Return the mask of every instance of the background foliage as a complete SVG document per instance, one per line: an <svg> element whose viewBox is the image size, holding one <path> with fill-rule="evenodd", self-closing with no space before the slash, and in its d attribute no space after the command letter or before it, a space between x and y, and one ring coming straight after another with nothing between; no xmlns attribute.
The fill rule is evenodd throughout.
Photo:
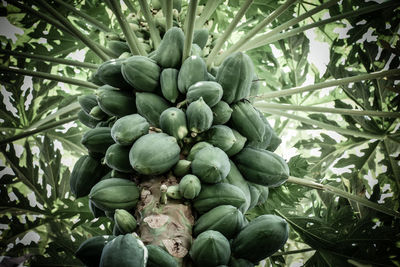
<svg viewBox="0 0 400 267"><path fill-rule="evenodd" d="M400 109L399 78L371 79L298 94L268 98L268 93L361 74L400 68L400 11L397 4L360 15L355 11L378 3L371 1L333 1L330 7L309 17L307 12L320 5L320 0L296 1L262 31L267 32L305 13L305 19L282 31L283 34L300 28L299 33L247 51L255 63L258 76L262 83L260 95L255 99L284 142L276 152L288 159L292 176L326 185L322 191L292 183L271 190L269 199L264 205L256 207L246 215L251 218L263 213L274 213L286 219L291 227L290 239L283 249L268 260L267 264L273 266L367 266L399 266L399 219L381 211L367 207L360 202L337 196L328 191L329 186L370 201L387 210L399 211L400 171L400 140L398 116L367 116L362 111L399 113ZM110 234L109 219L93 220L86 198L74 199L69 192L69 175L75 159L86 151L80 143L81 133L87 130L76 118L78 96L93 91L83 85L78 86L66 81L57 81L6 71L7 66L86 81L102 61L94 52L61 25L46 8L42 1L3 1L1 8L2 22L10 32L16 26L17 34L2 31L0 57L1 102L0 117L1 140L0 241L2 256L27 258L30 265L81 266L80 262L73 257L74 250L90 235ZM52 6L73 25L92 40L104 46L109 38L120 38L122 32L114 16L102 1L88 0L68 0L66 5L54 0ZM229 47L280 6L284 2L255 0L223 49ZM221 35L244 2L237 0L229 0L219 5L206 25L216 37ZM10 50L61 59L75 59L89 64L82 66L39 60L10 53ZM316 67L310 59L324 45L330 49L321 57L329 55L326 68ZM305 31L303 27L342 14L350 14L343 18ZM40 128L45 130L10 142L8 138ZM69 5L95 19L99 24L94 25L69 8ZM312 107L334 107L337 113L312 112ZM127 19L142 19L141 11L134 15L122 4ZM183 22L188 4L184 0L179 20ZM138 33L147 41L146 26L142 26ZM342 110L343 108L361 111L355 115ZM281 104L273 108L263 107L263 103ZM139 10L136 1L132 1L134 9ZM292 111L298 106L303 106L302 110ZM207 1L199 1L200 5L205 5ZM320 47L312 47L318 42Z"/></svg>

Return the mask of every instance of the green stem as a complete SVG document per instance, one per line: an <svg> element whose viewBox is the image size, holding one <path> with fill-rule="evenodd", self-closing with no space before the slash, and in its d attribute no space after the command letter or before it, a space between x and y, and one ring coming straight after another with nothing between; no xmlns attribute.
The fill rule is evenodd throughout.
<svg viewBox="0 0 400 267"><path fill-rule="evenodd" d="M150 8L147 2L147 0L139 0L139 4L144 17L148 24L149 28L150 36L153 42L153 45L155 49L159 46L161 41L160 34L156 26L151 13L150 12ZM166 0L162 0L164 1Z"/></svg>
<svg viewBox="0 0 400 267"><path fill-rule="evenodd" d="M287 32L278 34L274 36L266 37L261 36L255 39L254 42L249 45L245 50L249 50L257 48L277 41L283 39L290 37L303 32L312 28L319 27L344 18L348 18L362 15L367 13L374 12L381 9L387 8L394 7L400 4L397 0L393 0L382 4L376 4L354 11L346 12L346 13L334 16L328 19L323 20L310 24L291 30Z"/></svg>
<svg viewBox="0 0 400 267"><path fill-rule="evenodd" d="M207 1L207 2L200 16L196 21L195 26L196 29L202 28L205 23L211 16L215 11L219 4L220 4L221 0L215 0L211 1Z"/></svg>
<svg viewBox="0 0 400 267"><path fill-rule="evenodd" d="M189 57L193 40L194 26L196 18L196 11L198 3L198 0L190 0L188 10L185 21L185 39L182 58L182 63Z"/></svg>
<svg viewBox="0 0 400 267"><path fill-rule="evenodd" d="M14 68L7 67L2 65L0 65L0 72L14 73L29 76L47 79L66 83L79 86L95 89L99 87L95 84L87 81L66 77L56 75L43 72L29 70Z"/></svg>
<svg viewBox="0 0 400 267"><path fill-rule="evenodd" d="M71 32L86 45L97 55L103 60L106 61L110 59L109 57L98 45L72 25L72 23L55 9L47 2L44 0L37 0L34 2L37 2L46 9L58 20Z"/></svg>
<svg viewBox="0 0 400 267"><path fill-rule="evenodd" d="M276 109L281 110L292 110L309 112L328 113L332 113L344 115L366 116L387 117L400 118L400 113L396 112L388 112L368 110L354 110L342 108L331 108L311 106L305 106L285 104L268 103L262 102L254 102L254 106L258 108Z"/></svg>
<svg viewBox="0 0 400 267"><path fill-rule="evenodd" d="M400 75L400 69L392 69L390 70L382 71L363 74L358 75L334 80L295 88L287 89L279 91L271 92L255 96L255 98L260 98L264 99L280 97L287 96L299 93L313 91L334 86L346 85L350 83L357 82L365 80L370 80L380 78L393 76Z"/></svg>
<svg viewBox="0 0 400 267"><path fill-rule="evenodd" d="M290 119L296 120L307 124L317 126L317 127L331 131L334 131L340 134L354 136L362 137L368 139L374 139L383 140L385 136L371 133L352 130L335 126L315 120L284 112L272 109L259 109L263 112L286 117Z"/></svg>
<svg viewBox="0 0 400 267"><path fill-rule="evenodd" d="M132 13L136 14L137 12L135 8L130 1L131 0L123 0L123 1L131 13Z"/></svg>
<svg viewBox="0 0 400 267"><path fill-rule="evenodd" d="M357 196L337 188L329 185L323 184L318 183L309 179L293 177L291 175L286 182L297 184L319 190L345 198L356 202L362 205L375 210L382 213L395 217L400 217L400 213L396 211L392 210L368 200L365 198Z"/></svg>
<svg viewBox="0 0 400 267"><path fill-rule="evenodd" d="M132 54L145 56L147 54L143 48L134 32L133 32L125 18L125 17L122 13L119 3L117 0L106 0L107 5L109 6L115 15L122 30L125 36L127 42Z"/></svg>
<svg viewBox="0 0 400 267"><path fill-rule="evenodd" d="M102 31L107 32L111 32L111 29L109 28L105 25L91 16L85 13L65 2L60 0L53 0L57 3L63 6L72 12L84 19L85 21L86 22L92 25Z"/></svg>
<svg viewBox="0 0 400 267"><path fill-rule="evenodd" d="M217 40L216 44L210 53L207 58L207 67L210 69L216 57L223 45L230 36L234 30L237 25L245 14L248 9L253 2L255 0L246 0L229 25L225 30L222 36L220 36Z"/></svg>
<svg viewBox="0 0 400 267"><path fill-rule="evenodd" d="M313 251L315 251L315 249L311 248L306 248L304 249L294 250L290 251L278 252L275 253L271 256L281 256L295 254L306 252Z"/></svg>
<svg viewBox="0 0 400 267"><path fill-rule="evenodd" d="M75 112L75 113L79 111L81 108L81 107L78 101L76 101L64 107L60 108L55 112L49 115L35 123L26 129L27 131L32 130L50 122L57 119L59 117L69 113Z"/></svg>
<svg viewBox="0 0 400 267"><path fill-rule="evenodd" d="M274 36L280 32L287 29L292 26L299 23L300 22L325 9L337 3L340 0L331 0L303 14L284 23L268 32L261 35L242 45L239 51L244 51L249 49L249 47L253 46L253 44L260 42L260 41Z"/></svg>
<svg viewBox="0 0 400 267"><path fill-rule="evenodd" d="M76 114L73 116L69 117L52 122L37 128L27 131L22 132L24 133L17 134L11 137L0 140L0 146L4 145L5 144L13 142L17 140L31 136L35 134L43 132L57 127L64 124L74 121L78 118Z"/></svg>
<svg viewBox="0 0 400 267"><path fill-rule="evenodd" d="M261 22L259 23L244 36L237 42L235 43L217 59L216 64L220 64L227 56L237 51L242 46L248 42L258 33L263 30L264 26L265 27L273 21L282 14L293 4L298 0L287 0L287 1L274 11L266 18Z"/></svg>
<svg viewBox="0 0 400 267"><path fill-rule="evenodd" d="M166 31L170 29L172 27L173 23L173 0L166 0L165 9L166 27Z"/></svg>
<svg viewBox="0 0 400 267"><path fill-rule="evenodd" d="M44 61L57 63L72 66L87 68L93 69L97 69L98 65L90 63L77 61L75 60L71 60L67 59L48 56L29 53L15 51L6 49L1 49L0 47L0 53L6 54L8 55L12 55L16 57L23 58L29 58L36 59Z"/></svg>

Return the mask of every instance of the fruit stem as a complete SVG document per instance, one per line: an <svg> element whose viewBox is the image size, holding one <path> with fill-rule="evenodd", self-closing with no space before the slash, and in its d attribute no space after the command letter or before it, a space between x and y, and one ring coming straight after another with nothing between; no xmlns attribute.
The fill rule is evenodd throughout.
<svg viewBox="0 0 400 267"><path fill-rule="evenodd" d="M366 116L389 117L400 118L400 113L396 112L388 112L368 110L356 110L341 108L331 108L311 106L305 106L285 104L268 103L262 102L254 102L254 106L260 109L266 108L267 109L288 110L292 110L309 112L328 113L332 113L344 115Z"/></svg>
<svg viewBox="0 0 400 267"><path fill-rule="evenodd" d="M395 217L400 217L400 213L368 200L368 199L354 195L352 194L337 188L326 184L321 184L314 181L308 178L301 178L290 176L287 181L287 182L309 187L314 189L321 190L325 192L343 197L349 200L354 201L362 205L370 208L382 213Z"/></svg>
<svg viewBox="0 0 400 267"><path fill-rule="evenodd" d="M191 52L191 48L193 40L194 27L196 16L196 11L198 3L198 0L190 0L190 1L187 14L185 20L185 28L184 32L185 36L184 49L183 47L182 63L188 58Z"/></svg>
<svg viewBox="0 0 400 267"><path fill-rule="evenodd" d="M291 114L277 110L271 109L262 109L262 111L268 113L280 116L288 117L287 118L299 121L303 123L316 126L320 128L325 129L329 131L333 131L338 133L344 135L356 136L368 139L372 139L383 140L385 137L385 135L373 134L373 133L357 131L335 126L319 121L304 117L299 116L297 115Z"/></svg>
<svg viewBox="0 0 400 267"><path fill-rule="evenodd" d="M205 23L211 16L215 11L219 4L220 4L221 0L216 0L212 1L207 1L207 2L199 18L196 19L195 28L198 29L202 28Z"/></svg>
<svg viewBox="0 0 400 267"><path fill-rule="evenodd" d="M140 8L144 17L148 24L149 28L150 36L153 42L153 45L155 49L160 45L161 39L160 34L156 26L151 13L150 12L150 8L147 2L147 0L139 0L139 2Z"/></svg>
<svg viewBox="0 0 400 267"><path fill-rule="evenodd" d="M245 14L248 9L253 2L255 0L246 0L229 25L225 30L222 36L220 36L217 40L216 44L210 53L207 58L207 65L208 69L210 69L216 57L223 45L230 36L234 30L237 25Z"/></svg>
<svg viewBox="0 0 400 267"><path fill-rule="evenodd" d="M178 108L180 108L184 105L188 103L188 100L186 99L180 102L175 106Z"/></svg>
<svg viewBox="0 0 400 267"><path fill-rule="evenodd" d="M379 4L375 4L358 10L346 12L346 13L334 16L330 18L318 21L314 23L299 27L284 33L280 33L273 36L265 34L260 36L256 38L250 43L246 47L242 47L240 50L242 51L254 49L268 44L273 43L279 40L287 38L303 32L312 28L319 27L325 25L329 23L343 19L362 15L367 13L374 12L381 9L393 7L399 5L399 3L397 0L393 0L385 3Z"/></svg>
<svg viewBox="0 0 400 267"><path fill-rule="evenodd" d="M168 31L173 25L173 0L166 0L165 9L166 27L166 31Z"/></svg>
<svg viewBox="0 0 400 267"><path fill-rule="evenodd" d="M292 88L279 91L271 92L255 96L253 97L263 99L274 98L292 95L294 94L313 91L334 86L346 85L350 83L357 82L365 80L370 80L374 79L387 77L400 75L400 69L391 69L389 70L381 71L364 74L357 75L323 82L305 86Z"/></svg>
<svg viewBox="0 0 400 267"><path fill-rule="evenodd" d="M98 65L90 63L77 61L76 60L72 60L61 58L48 56L29 53L15 51L7 49L1 49L0 47L0 53L3 53L7 55L12 55L16 57L23 58L29 58L36 59L48 62L52 62L66 65L80 67L93 69L97 69Z"/></svg>
<svg viewBox="0 0 400 267"><path fill-rule="evenodd" d="M47 79L61 82L74 85L90 88L95 89L99 88L97 87L99 86L95 84L87 81L61 76L56 75L38 71L28 70L16 68L7 67L2 65L0 65L0 72L4 72L20 74L24 75L29 76Z"/></svg>
<svg viewBox="0 0 400 267"><path fill-rule="evenodd" d="M124 15L123 15L118 1L116 0L105 0L105 1L115 15L122 30L126 38L129 47L132 54L145 56L148 53L146 53L137 37L131 28L126 20Z"/></svg>
<svg viewBox="0 0 400 267"><path fill-rule="evenodd" d="M166 205L167 203L167 189L168 189L167 185L163 184L160 187L161 196L160 197L160 203Z"/></svg>
<svg viewBox="0 0 400 267"><path fill-rule="evenodd" d="M59 126L76 120L78 118L77 115L75 115L56 121L52 122L32 130L22 132L22 133L14 135L14 136L0 140L0 146L10 143L23 138L31 136L37 133L43 132L48 130Z"/></svg>

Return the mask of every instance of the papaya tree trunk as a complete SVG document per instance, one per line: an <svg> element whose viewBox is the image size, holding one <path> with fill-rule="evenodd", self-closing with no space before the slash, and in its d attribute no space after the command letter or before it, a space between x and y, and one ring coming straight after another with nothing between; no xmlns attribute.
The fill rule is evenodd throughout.
<svg viewBox="0 0 400 267"><path fill-rule="evenodd" d="M140 183L141 191L140 199L136 211L136 217L139 223L138 233L145 245L151 244L163 247L173 256L178 260L180 266L192 266L190 258L188 254L192 241L192 229L194 222L192 211L190 204L179 200L168 199L166 204L162 199L161 185L169 186L178 184L177 179L171 175L166 176L155 176Z"/></svg>

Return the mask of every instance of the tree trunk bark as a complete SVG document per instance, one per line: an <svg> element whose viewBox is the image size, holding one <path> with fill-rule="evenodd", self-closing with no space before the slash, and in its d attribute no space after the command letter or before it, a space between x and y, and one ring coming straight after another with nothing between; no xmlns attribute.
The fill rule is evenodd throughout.
<svg viewBox="0 0 400 267"><path fill-rule="evenodd" d="M136 211L136 217L139 223L138 232L141 239L146 245L151 244L160 246L166 249L170 254L176 258L180 266L192 266L190 258L188 254L192 241L192 228L194 223L194 219L190 203L183 200L178 200L168 199L166 204L160 201L162 193L160 188L163 185L169 186L178 184L177 179L172 175L166 176L155 176L140 183L141 191L140 199Z"/></svg>

